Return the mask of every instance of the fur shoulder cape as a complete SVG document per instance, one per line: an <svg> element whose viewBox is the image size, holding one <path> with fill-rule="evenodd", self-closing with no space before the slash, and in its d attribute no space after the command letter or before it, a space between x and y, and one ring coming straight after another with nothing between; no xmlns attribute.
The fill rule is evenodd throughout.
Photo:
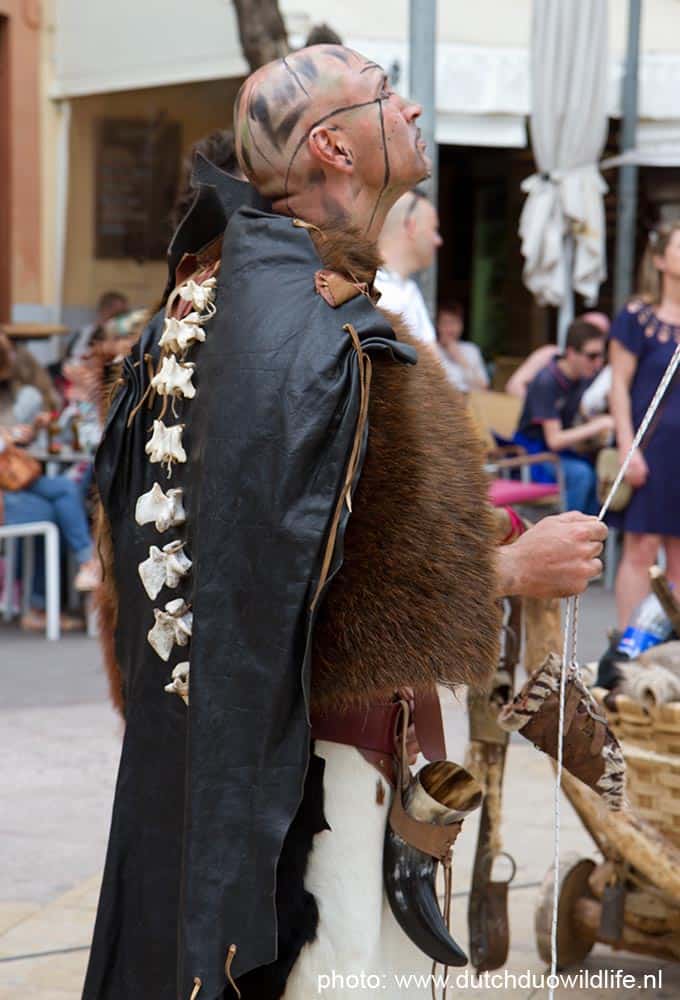
<svg viewBox="0 0 680 1000"><path fill-rule="evenodd" d="M344 542L344 561L326 596L315 630L312 693L313 703L320 709L392 694L397 687L468 684L477 687L487 685L496 664L500 623L493 558L495 529L492 511L487 504L480 444L471 424L464 399L449 383L433 350L399 330L399 339L413 344L419 353L416 366L395 365L378 357L373 363L367 452Z"/></svg>

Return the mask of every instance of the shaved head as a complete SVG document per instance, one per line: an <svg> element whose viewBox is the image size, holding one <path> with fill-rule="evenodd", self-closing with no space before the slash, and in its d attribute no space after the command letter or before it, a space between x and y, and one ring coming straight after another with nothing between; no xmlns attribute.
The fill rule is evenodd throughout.
<svg viewBox="0 0 680 1000"><path fill-rule="evenodd" d="M439 220L437 210L427 197L419 191L410 191L399 198L387 215L379 240L379 248L387 267L406 276L428 267L432 264L436 251L442 244L439 228Z"/></svg>
<svg viewBox="0 0 680 1000"><path fill-rule="evenodd" d="M322 225L326 222L358 224L363 232L379 231L385 215L398 196L429 173L429 165L416 123L420 108L394 95L382 67L354 51L339 45L320 45L306 48L259 69L244 82L235 102L234 123L237 154L242 170L258 191L273 202L275 210Z"/></svg>

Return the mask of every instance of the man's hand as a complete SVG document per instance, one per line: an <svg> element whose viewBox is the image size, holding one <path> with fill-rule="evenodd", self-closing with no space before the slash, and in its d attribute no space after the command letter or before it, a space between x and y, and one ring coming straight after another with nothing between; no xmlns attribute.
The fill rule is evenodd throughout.
<svg viewBox="0 0 680 1000"><path fill-rule="evenodd" d="M498 550L498 593L503 596L528 596L542 598L566 597L581 593L586 589L588 582L602 572L601 552L607 535L607 527L593 517L574 511L544 518L513 543Z"/></svg>
<svg viewBox="0 0 680 1000"><path fill-rule="evenodd" d="M615 425L614 418L609 414L603 414L592 418L584 425L588 427L593 435L598 435L604 433L613 432L615 429Z"/></svg>

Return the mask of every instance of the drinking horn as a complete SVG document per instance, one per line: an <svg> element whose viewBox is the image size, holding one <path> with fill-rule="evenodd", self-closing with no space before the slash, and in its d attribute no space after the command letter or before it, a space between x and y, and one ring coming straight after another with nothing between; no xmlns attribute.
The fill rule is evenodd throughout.
<svg viewBox="0 0 680 1000"><path fill-rule="evenodd" d="M467 964L467 956L452 937L438 903L436 887L437 864L441 862L450 871L452 847L466 815L480 806L483 797L481 787L468 771L455 763L440 761L425 765L405 786L400 782L395 793L386 832L383 860L384 885L392 911L401 928L415 945L435 962L446 966L459 967ZM451 898L446 903L447 916Z"/></svg>

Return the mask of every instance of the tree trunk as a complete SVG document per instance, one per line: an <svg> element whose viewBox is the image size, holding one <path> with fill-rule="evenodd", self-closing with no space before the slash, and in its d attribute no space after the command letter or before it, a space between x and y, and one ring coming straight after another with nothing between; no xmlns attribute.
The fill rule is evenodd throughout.
<svg viewBox="0 0 680 1000"><path fill-rule="evenodd" d="M239 32L243 52L252 72L261 66L278 58L284 57L290 50L285 24L278 5L278 0L234 0L238 20Z"/></svg>

